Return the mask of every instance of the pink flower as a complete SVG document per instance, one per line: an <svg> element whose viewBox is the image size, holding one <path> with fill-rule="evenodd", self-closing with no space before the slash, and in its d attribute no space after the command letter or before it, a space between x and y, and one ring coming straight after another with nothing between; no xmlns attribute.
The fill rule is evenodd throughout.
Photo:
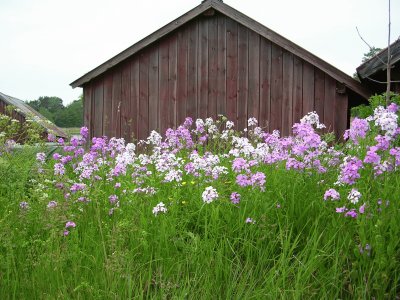
<svg viewBox="0 0 400 300"><path fill-rule="evenodd" d="M75 228L76 226L76 224L72 221L68 221L65 226L65 228L72 228L70 227Z"/></svg>
<svg viewBox="0 0 400 300"><path fill-rule="evenodd" d="M241 195L239 193L235 192L233 192L230 197L231 202L234 204L239 204L241 197Z"/></svg>

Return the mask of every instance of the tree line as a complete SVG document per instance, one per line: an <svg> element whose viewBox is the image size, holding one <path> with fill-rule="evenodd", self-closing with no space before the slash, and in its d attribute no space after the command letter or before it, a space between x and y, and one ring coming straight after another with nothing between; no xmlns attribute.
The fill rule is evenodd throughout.
<svg viewBox="0 0 400 300"><path fill-rule="evenodd" d="M37 111L56 125L60 127L66 128L71 127L79 127L83 126L83 94L79 98L66 106L63 105L63 101L61 98L57 97L42 96L35 100L25 102Z"/></svg>

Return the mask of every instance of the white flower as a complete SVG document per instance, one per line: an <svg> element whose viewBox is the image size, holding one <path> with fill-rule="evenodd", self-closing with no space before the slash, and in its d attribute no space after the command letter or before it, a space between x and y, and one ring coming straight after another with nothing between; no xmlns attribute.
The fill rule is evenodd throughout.
<svg viewBox="0 0 400 300"><path fill-rule="evenodd" d="M157 132L153 130L150 135L147 139L147 144L151 144L156 146L160 145L160 144L162 140L162 136Z"/></svg>
<svg viewBox="0 0 400 300"><path fill-rule="evenodd" d="M314 125L319 129L325 128L327 127L323 124L319 122L319 118L318 114L314 111L312 112L310 112L301 119L300 122L301 124L305 124Z"/></svg>
<svg viewBox="0 0 400 300"><path fill-rule="evenodd" d="M227 121L226 124L226 128L229 129L230 129L234 127L234 122L230 121Z"/></svg>
<svg viewBox="0 0 400 300"><path fill-rule="evenodd" d="M162 202L159 203L154 207L152 211L155 216L156 216L160 213L165 213L167 212L167 208L166 208L164 203Z"/></svg>
<svg viewBox="0 0 400 300"><path fill-rule="evenodd" d="M218 198L218 194L216 190L212 186L208 186L202 194L202 198L204 202L208 204L212 202Z"/></svg>
<svg viewBox="0 0 400 300"><path fill-rule="evenodd" d="M258 123L257 119L253 117L252 117L248 119L248 126L256 126Z"/></svg>
<svg viewBox="0 0 400 300"><path fill-rule="evenodd" d="M356 189L352 189L348 195L347 199L351 201L350 202L354 204L358 203L358 202L361 197L361 193Z"/></svg>

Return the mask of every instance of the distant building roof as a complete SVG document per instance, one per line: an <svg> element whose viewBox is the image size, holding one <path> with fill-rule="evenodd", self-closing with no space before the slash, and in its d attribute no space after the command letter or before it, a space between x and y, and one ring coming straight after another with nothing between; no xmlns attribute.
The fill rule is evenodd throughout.
<svg viewBox="0 0 400 300"><path fill-rule="evenodd" d="M62 137L67 137L68 135L62 130L51 122L46 118L31 107L23 101L14 97L9 96L4 94L0 92L0 100L6 103L7 105L11 105L17 108L19 113L25 117L28 116L33 116L36 122L42 126L47 132L51 132L57 136Z"/></svg>
<svg viewBox="0 0 400 300"><path fill-rule="evenodd" d="M388 51L387 47L382 50L377 54L362 64L357 68L357 72L362 79L369 77L380 71L386 70L387 59ZM399 39L390 45L391 59L391 64L393 65L400 61L400 39Z"/></svg>

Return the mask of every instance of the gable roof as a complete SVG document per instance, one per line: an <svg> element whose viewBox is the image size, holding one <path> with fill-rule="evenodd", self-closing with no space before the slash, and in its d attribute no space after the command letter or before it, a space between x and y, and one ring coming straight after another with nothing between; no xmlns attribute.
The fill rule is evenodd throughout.
<svg viewBox="0 0 400 300"><path fill-rule="evenodd" d="M119 63L161 38L165 36L210 9L212 9L232 19L255 32L286 50L294 54L304 60L317 67L330 76L343 84L358 94L367 99L370 95L369 91L358 82L348 75L304 49L275 32L224 3L218 0L206 0L196 7L168 24L133 45L94 69L87 73L70 84L73 88L82 86L94 78L102 74Z"/></svg>
<svg viewBox="0 0 400 300"><path fill-rule="evenodd" d="M4 102L8 105L12 105L18 109L18 113L23 115L24 117L29 116L33 116L34 120L44 128L48 132L53 132L56 136L61 137L67 137L68 135L62 130L51 122L46 118L31 107L21 100L4 94L0 92L0 100Z"/></svg>
<svg viewBox="0 0 400 300"><path fill-rule="evenodd" d="M386 70L386 64L388 59L387 47L382 50L377 54L362 64L356 69L359 76L363 79L367 78L371 76L380 71ZM390 45L391 59L391 64L393 65L400 61L400 39L399 39Z"/></svg>

